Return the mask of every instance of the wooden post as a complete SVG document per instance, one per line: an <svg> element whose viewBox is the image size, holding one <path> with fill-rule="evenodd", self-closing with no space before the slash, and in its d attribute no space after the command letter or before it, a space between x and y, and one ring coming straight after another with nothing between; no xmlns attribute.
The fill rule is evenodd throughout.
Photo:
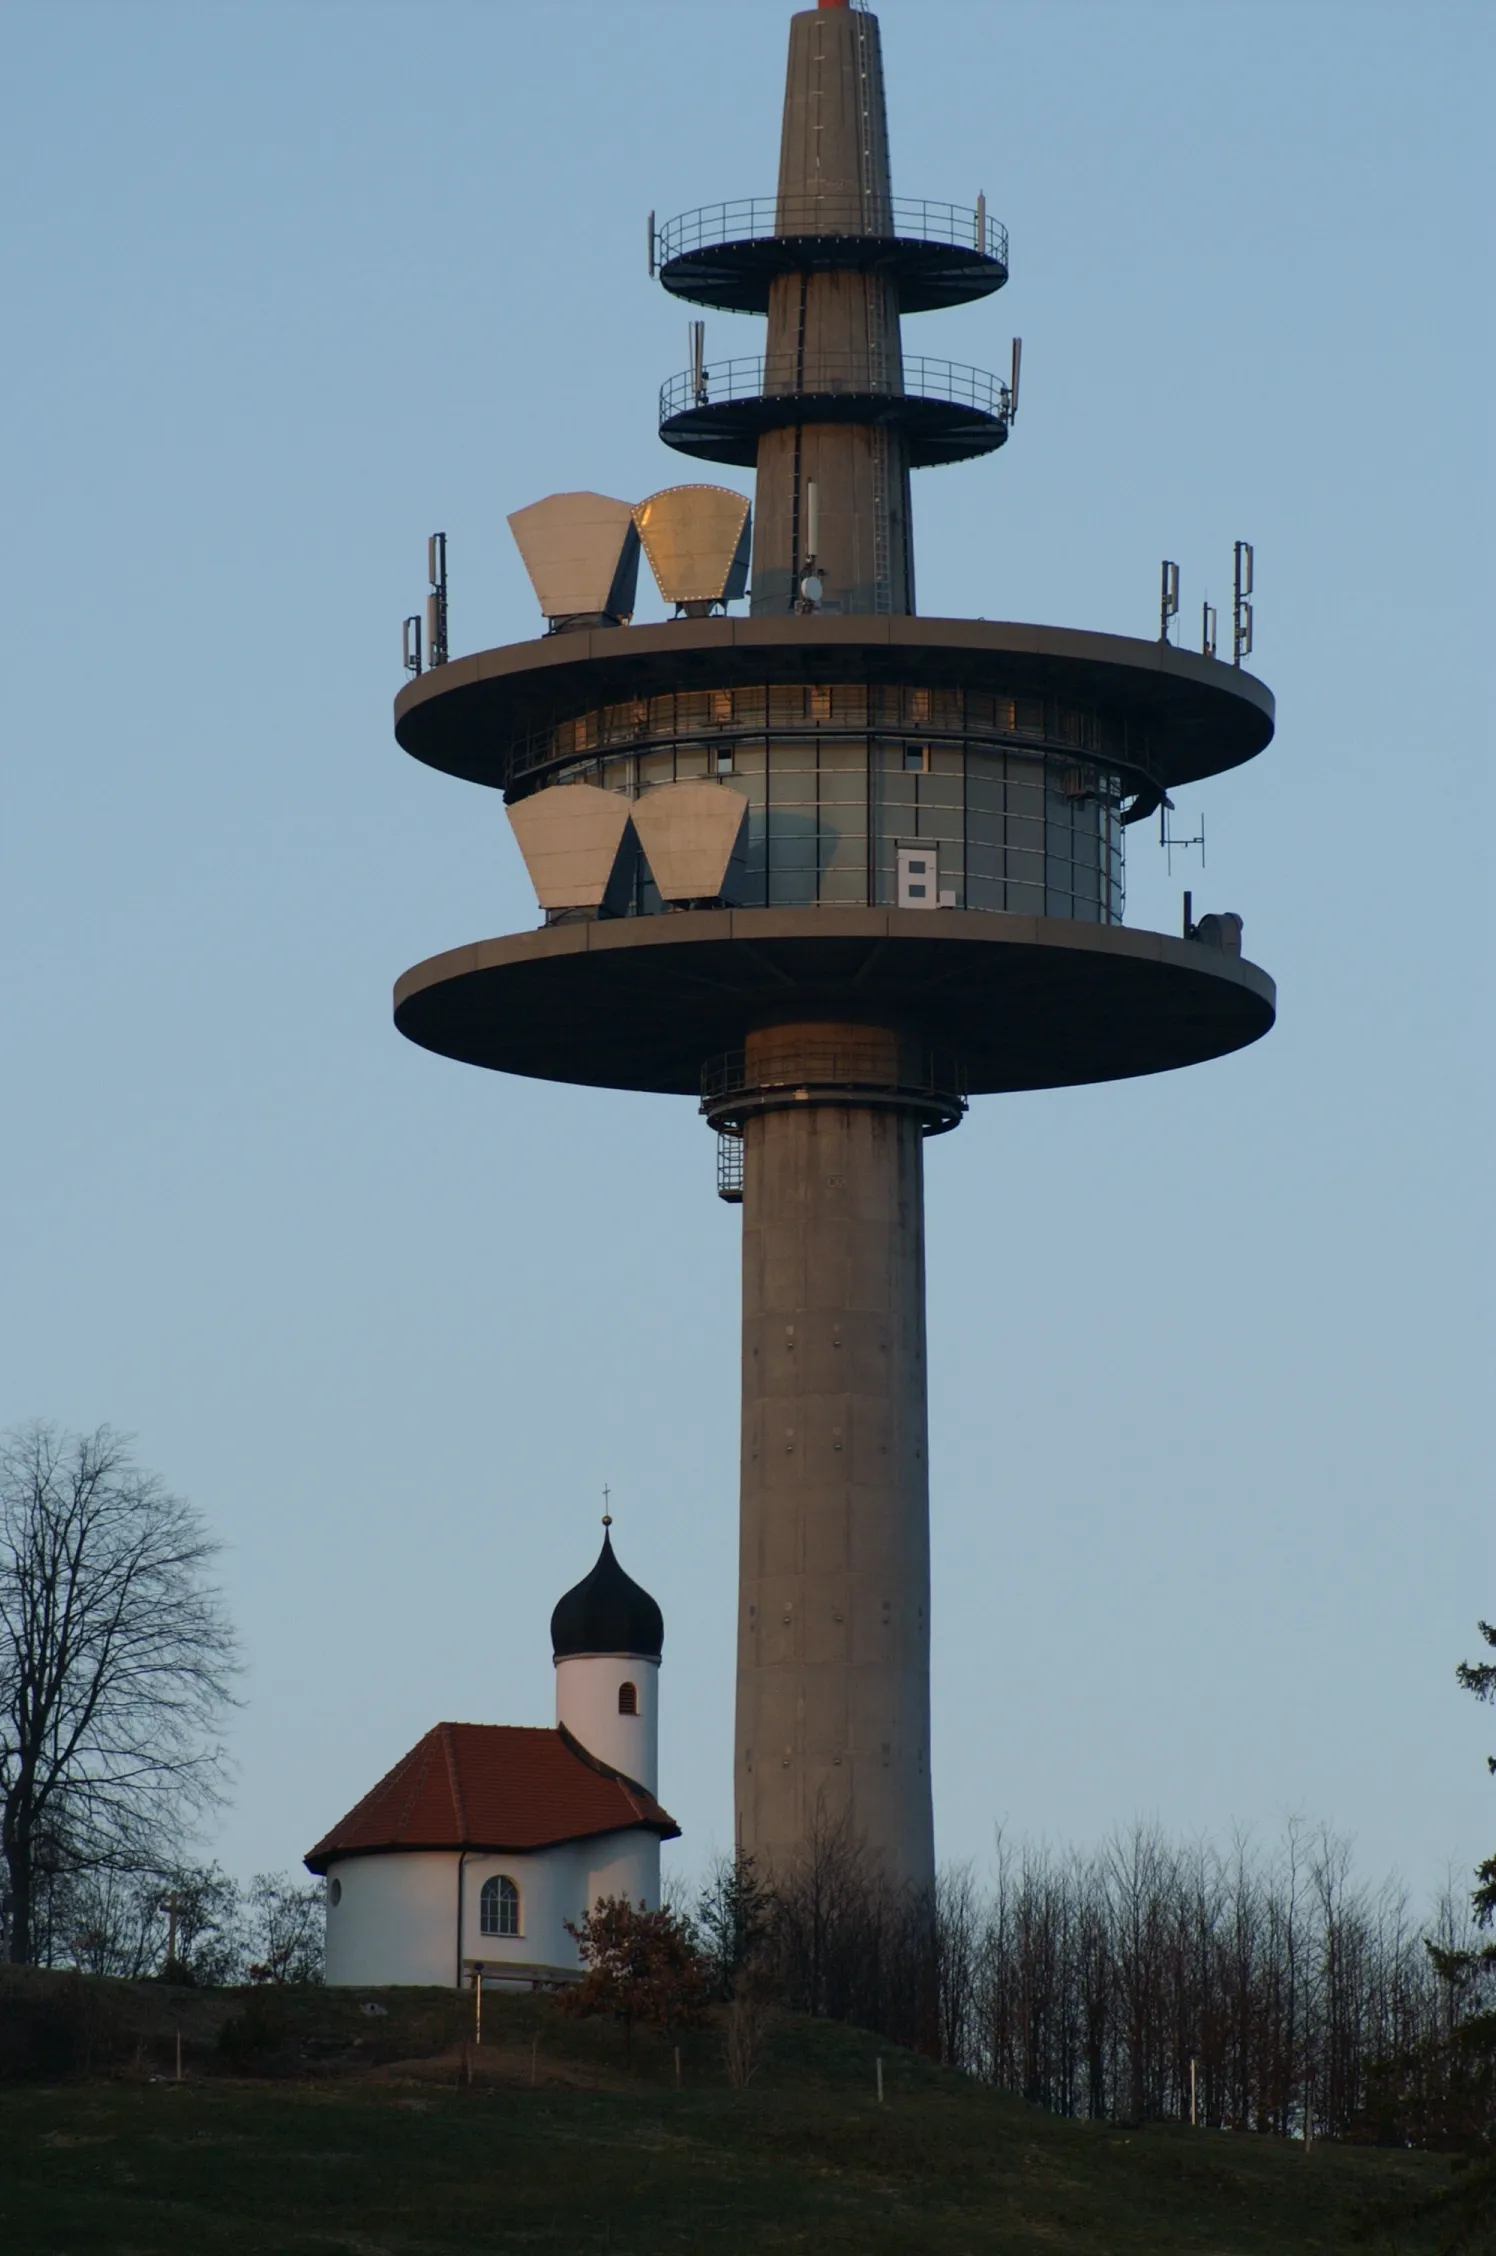
<svg viewBox="0 0 1496 2256"><path fill-rule="evenodd" d="M1198 2127L1197 2098L1197 2059L1192 2055L1189 2063L1190 2073L1190 2127Z"/></svg>
<svg viewBox="0 0 1496 2256"><path fill-rule="evenodd" d="M175 2037L175 2079L179 2084L183 2079L181 2030L177 2029Z"/></svg>
<svg viewBox="0 0 1496 2256"><path fill-rule="evenodd" d="M480 2046L482 2042L482 2017L483 1975L481 1967L475 1967L474 1974L475 2004L475 2043Z"/></svg>
<svg viewBox="0 0 1496 2256"><path fill-rule="evenodd" d="M169 1919L168 1949L166 1966L168 1974L175 1978L177 1962L177 1942L178 1920L181 1907L177 1893L174 1889L158 1906L159 1910L166 1912Z"/></svg>
<svg viewBox="0 0 1496 2256"><path fill-rule="evenodd" d="M884 2090L883 2061L881 2056L877 2056L875 2064L876 2070L876 2087L878 2104L882 2104L884 2100Z"/></svg>

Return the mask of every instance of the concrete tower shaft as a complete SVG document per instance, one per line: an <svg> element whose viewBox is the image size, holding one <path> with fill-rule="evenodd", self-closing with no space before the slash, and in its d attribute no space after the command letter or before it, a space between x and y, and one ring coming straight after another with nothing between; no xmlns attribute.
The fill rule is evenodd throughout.
<svg viewBox="0 0 1496 2256"><path fill-rule="evenodd" d="M765 432L758 444L752 610L780 614L796 608L802 576L813 561L824 588L821 608L836 614L910 613L914 607L909 448L902 433L885 422L818 421L815 400L849 392L878 397L902 395L904 386L897 286L886 273L856 265L840 270L819 266L779 275L770 286L764 394L805 397L805 420ZM876 17L843 5L797 13L791 23L776 214L781 236L822 241L891 237L893 218L880 38ZM811 523L810 488L818 505Z"/></svg>
<svg viewBox="0 0 1496 2256"><path fill-rule="evenodd" d="M825 1828L843 1828L879 1853L891 1877L927 1887L935 1875L929 1750L929 1567L922 1123L882 1097L863 1105L848 1098L765 1110L743 1122L743 1395L736 1785L737 1837L769 1870L787 1868ZM764 433L757 454L753 610L794 611L809 571L821 581L819 607L834 614L910 614L914 604L908 444L886 421L818 421L814 402L841 392L883 399L904 391L897 287L875 267L830 264L779 275L770 286L765 389L804 397L806 420ZM776 212L779 235L826 242L893 236L893 212L879 27L866 11L823 5L791 19ZM746 1045L748 1078L816 1083L828 1058L862 1056L861 1078L898 1086L900 1041L894 1029L787 1025L758 1031Z"/></svg>
<svg viewBox="0 0 1496 2256"><path fill-rule="evenodd" d="M769 1869L791 1869L811 1841L838 1827L877 1852L892 1877L926 1887L935 1874L929 1749L929 1565L922 1124L897 1106L822 1101L766 1109L744 1121L742 1423L739 1630L735 1795L738 1841ZM893 1085L900 1079L896 1040L865 1028L816 1025L771 1030L749 1038L748 1072L777 1084L824 1074L826 1057L856 1055Z"/></svg>

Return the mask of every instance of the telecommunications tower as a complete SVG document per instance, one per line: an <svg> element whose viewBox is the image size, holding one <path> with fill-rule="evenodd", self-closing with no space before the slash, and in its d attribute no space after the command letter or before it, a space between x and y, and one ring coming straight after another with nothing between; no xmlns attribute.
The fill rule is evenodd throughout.
<svg viewBox="0 0 1496 2256"><path fill-rule="evenodd" d="M777 196L649 222L650 271L691 305L768 317L761 357L717 361L693 319L689 369L662 388L659 433L680 453L756 472L749 614L729 614L748 577L747 503L719 486L676 486L635 505L588 493L550 497L511 519L550 625L544 637L448 659L444 551L432 570L431 658L395 701L398 743L429 766L503 792L545 916L539 928L458 948L408 970L394 992L399 1031L433 1051L501 1072L694 1097L719 1136L720 1189L743 1204L741 1520L735 1786L738 1843L771 1868L793 1858L819 1822L846 1823L903 1880L933 1877L923 1145L959 1123L972 1096L1149 1074L1223 1055L1258 1039L1274 1020L1273 982L1241 956L1239 919L1214 915L1172 937L1123 925L1123 831L1180 786L1251 759L1273 736L1273 698L1238 662L1251 637L1240 599L1231 664L1158 642L1052 627L915 615L910 472L988 454L1007 442L1018 404L1018 353L1007 379L904 353L900 318L984 298L1007 282L1007 237L984 208L899 200L891 191L878 22L864 8L827 0L792 17ZM667 624L630 624L641 545L677 615Z"/></svg>

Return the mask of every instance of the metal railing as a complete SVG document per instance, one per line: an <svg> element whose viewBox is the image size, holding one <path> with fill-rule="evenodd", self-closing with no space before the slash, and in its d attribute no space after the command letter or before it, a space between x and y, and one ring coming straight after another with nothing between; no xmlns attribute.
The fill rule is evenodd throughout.
<svg viewBox="0 0 1496 2256"><path fill-rule="evenodd" d="M689 410L761 399L815 396L924 399L966 407L1005 424L1011 419L1012 397L1008 384L990 372L963 364L923 357L905 357L902 383L896 391L888 387L888 379L877 380L866 353L800 355L785 353L713 362L708 368L680 372L660 387L659 410L661 424Z"/></svg>
<svg viewBox="0 0 1496 2256"><path fill-rule="evenodd" d="M730 200L677 215L655 228L655 256L660 267L690 253L735 243L857 237L889 242L911 241L967 248L1007 268L1008 238L1006 229L978 208L924 199L893 199L871 210L861 196L842 197L756 198Z"/></svg>
<svg viewBox="0 0 1496 2256"><path fill-rule="evenodd" d="M955 1127L968 1109L965 1071L954 1055L906 1043L891 1044L888 1036L871 1031L863 1041L854 1035L825 1043L796 1041L787 1054L750 1060L744 1050L734 1050L708 1060L702 1069L700 1112L721 1132L733 1137L748 1114L803 1104L854 1103L911 1112L920 1117L927 1135Z"/></svg>

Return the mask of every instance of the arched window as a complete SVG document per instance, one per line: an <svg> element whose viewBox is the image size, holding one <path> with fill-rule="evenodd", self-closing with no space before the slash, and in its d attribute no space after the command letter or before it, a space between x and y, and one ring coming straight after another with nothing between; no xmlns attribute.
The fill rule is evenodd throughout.
<svg viewBox="0 0 1496 2256"><path fill-rule="evenodd" d="M517 1937L520 1933L520 1897L516 1884L506 1876L495 1876L484 1882L480 1896L480 1927L483 1935Z"/></svg>
<svg viewBox="0 0 1496 2256"><path fill-rule="evenodd" d="M622 1715L638 1716L638 1688L632 1681L625 1681L619 1686L618 1701L618 1712Z"/></svg>

